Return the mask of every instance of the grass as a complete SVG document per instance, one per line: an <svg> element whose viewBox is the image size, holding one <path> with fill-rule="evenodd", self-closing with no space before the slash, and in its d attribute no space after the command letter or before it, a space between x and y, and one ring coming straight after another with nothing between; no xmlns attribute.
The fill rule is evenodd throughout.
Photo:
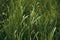
<svg viewBox="0 0 60 40"><path fill-rule="evenodd" d="M48 0L32 0L34 1L30 0L29 1L27 0L11 0L7 3L10 5L7 5L7 10L9 11L7 11L9 16L5 22L4 20L4 26L3 24L4 28L3 26L2 30L0 30L0 32L1 34L4 30L5 34L5 35L4 39L2 36L3 39L0 40L54 40L53 37L57 27L56 28L57 20L57 13L58 13L56 9L57 8L56 5L56 1ZM1 36L0 35L0 37L1 37Z"/></svg>

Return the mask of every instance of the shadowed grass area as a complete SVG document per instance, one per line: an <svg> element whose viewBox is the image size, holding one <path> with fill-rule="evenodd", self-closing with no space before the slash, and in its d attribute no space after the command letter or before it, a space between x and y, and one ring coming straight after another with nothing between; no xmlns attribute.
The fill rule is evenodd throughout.
<svg viewBox="0 0 60 40"><path fill-rule="evenodd" d="M56 0L28 0L30 1L26 0L8 0L8 2L6 6L8 6L2 10L6 9L6 12L3 13L6 13L7 11L8 18L7 16L6 21L2 21L4 22L3 27L0 31L0 36L1 38L0 39L3 40L55 40L55 36L54 38L55 34L54 33L56 32L57 28L57 22L58 24L57 17L58 13L57 2Z"/></svg>

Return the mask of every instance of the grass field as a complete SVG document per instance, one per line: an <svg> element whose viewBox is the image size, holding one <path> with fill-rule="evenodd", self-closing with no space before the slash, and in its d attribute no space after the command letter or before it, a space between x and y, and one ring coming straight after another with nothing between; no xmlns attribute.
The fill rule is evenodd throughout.
<svg viewBox="0 0 60 40"><path fill-rule="evenodd" d="M60 14L60 5L59 0L5 0L7 1L3 0L0 0L0 40L60 40L60 28L59 30L60 26L60 17L59 19L60 15L59 12Z"/></svg>

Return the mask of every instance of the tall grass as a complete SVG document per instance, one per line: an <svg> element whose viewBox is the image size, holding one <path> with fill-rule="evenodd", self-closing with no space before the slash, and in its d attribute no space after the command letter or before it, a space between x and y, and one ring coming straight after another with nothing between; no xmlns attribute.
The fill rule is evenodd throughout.
<svg viewBox="0 0 60 40"><path fill-rule="evenodd" d="M56 29L57 19L57 14L56 5L56 1L48 0L32 0L34 1L30 0L29 1L27 0L9 0L9 4L8 2L9 5L7 5L8 10L7 8L8 11L7 11L9 15L8 19L7 19L5 23L4 21L4 28L3 28L6 34L6 35L3 40L53 40L54 33Z"/></svg>

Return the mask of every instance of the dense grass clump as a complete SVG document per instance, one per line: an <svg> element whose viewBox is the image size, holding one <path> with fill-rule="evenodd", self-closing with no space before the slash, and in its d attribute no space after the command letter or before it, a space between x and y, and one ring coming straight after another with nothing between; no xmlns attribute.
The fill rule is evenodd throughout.
<svg viewBox="0 0 60 40"><path fill-rule="evenodd" d="M4 25L1 27L4 27L0 29L0 39L3 40L57 40L58 39L59 40L59 38L56 39L55 37L57 36L57 32L58 28L57 26L59 25L58 20L59 20L58 13L59 15L59 10L58 9L59 5L56 4L58 4L56 0L7 0L6 3L6 8L5 6L3 10L5 9L5 11L2 11L0 13L2 13L1 16L4 15L6 16L5 20L4 18L3 21L0 21L4 23L2 24L1 22L1 25ZM2 0L1 3L0 5L2 5ZM3 18L2 16L1 18Z"/></svg>

